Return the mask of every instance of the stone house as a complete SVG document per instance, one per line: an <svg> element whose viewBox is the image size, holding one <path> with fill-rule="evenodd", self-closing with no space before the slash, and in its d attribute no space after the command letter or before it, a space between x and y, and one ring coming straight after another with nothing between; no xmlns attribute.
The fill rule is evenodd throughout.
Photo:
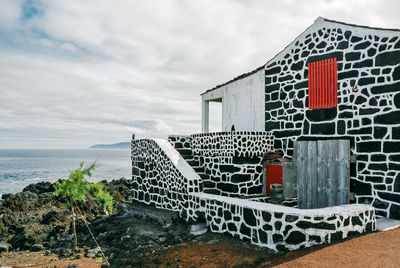
<svg viewBox="0 0 400 268"><path fill-rule="evenodd" d="M222 131L229 131L233 126L240 131L272 131L275 138L274 148L281 151L290 158L293 154L293 142L297 140L340 139L349 139L353 152L358 159L351 166L351 190L355 195L356 203L369 204L375 207L377 215L400 219L400 29L383 29L349 24L319 17L315 22L279 53L264 65L257 69L207 91L202 94L202 132L208 132L208 103L214 101L222 102Z"/></svg>
<svg viewBox="0 0 400 268"><path fill-rule="evenodd" d="M202 133L185 136L169 136L168 140L156 139L132 140L131 154L132 164L132 191L134 200L165 209L177 211L182 218L188 221L205 221L211 231L229 234L257 245L279 251L293 250L318 244L336 241L347 237L376 230L376 216L400 219L400 30L374 28L343 23L319 17L315 22L265 65L202 93ZM303 140L345 140L354 156L350 166L350 191L355 195L352 204L343 203L311 209L300 209L284 203L272 204L265 194L265 170L262 165L265 151L281 151L286 157L292 157L294 145ZM222 102L222 132L209 133L209 102ZM346 155L350 156L350 150L346 148Z"/></svg>

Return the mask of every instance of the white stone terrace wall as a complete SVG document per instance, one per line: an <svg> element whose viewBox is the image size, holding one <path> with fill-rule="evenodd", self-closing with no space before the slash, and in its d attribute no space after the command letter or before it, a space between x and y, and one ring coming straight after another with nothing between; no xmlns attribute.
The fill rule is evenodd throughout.
<svg viewBox="0 0 400 268"><path fill-rule="evenodd" d="M179 211L181 217L188 221L193 221L204 217L212 232L225 233L263 247L267 247L279 251L294 250L316 244L333 242L354 235L372 231L376 229L375 212L371 206L358 204L341 206L322 209L303 210L236 198L208 194L200 192L201 179L172 146L167 140L134 140L132 144L132 159L133 199L164 209Z"/></svg>
<svg viewBox="0 0 400 268"><path fill-rule="evenodd" d="M131 148L133 191L133 199L161 208L177 211L184 211L184 206L187 205L188 194L200 191L201 178L198 175L192 168L180 155L167 140L157 139L152 140L148 139L132 140Z"/></svg>
<svg viewBox="0 0 400 268"><path fill-rule="evenodd" d="M270 248L277 251L289 251L311 246L317 244L334 242L355 235L370 232L376 229L375 212L373 207L366 205L355 204L331 207L322 209L309 209L305 210L246 200L202 193L194 193L189 196L189 203L186 215L187 220L196 220L198 215L202 214L212 232L227 233L240 239L246 240L258 246Z"/></svg>
<svg viewBox="0 0 400 268"><path fill-rule="evenodd" d="M196 134L192 135L192 149L194 154L207 157L212 156L246 157L263 156L263 153L274 149L274 137L272 132L241 131L234 131L232 132L220 132Z"/></svg>
<svg viewBox="0 0 400 268"><path fill-rule="evenodd" d="M262 188L263 184L262 179L262 164L263 154L268 151L272 151L274 147L274 135L270 132L237 131L233 132L223 132L207 133L191 135L192 150L194 155L200 162L208 176L203 177L203 191L207 193L235 197L256 196L262 194Z"/></svg>

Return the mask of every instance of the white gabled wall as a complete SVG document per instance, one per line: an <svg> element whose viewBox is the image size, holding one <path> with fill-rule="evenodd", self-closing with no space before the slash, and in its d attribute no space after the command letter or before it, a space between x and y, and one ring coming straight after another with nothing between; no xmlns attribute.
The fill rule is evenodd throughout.
<svg viewBox="0 0 400 268"><path fill-rule="evenodd" d="M236 131L265 131L265 75L263 69L255 73L241 79L232 82L206 93L202 97L203 103L209 101L220 99L222 99L222 131L230 131L233 124ZM210 118L214 115L210 114Z"/></svg>

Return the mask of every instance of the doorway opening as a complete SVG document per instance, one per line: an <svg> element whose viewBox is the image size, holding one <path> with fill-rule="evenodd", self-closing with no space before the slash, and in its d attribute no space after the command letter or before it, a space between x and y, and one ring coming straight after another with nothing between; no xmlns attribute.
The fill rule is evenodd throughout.
<svg viewBox="0 0 400 268"><path fill-rule="evenodd" d="M216 98L218 99L207 100L203 100L202 107L202 131L203 133L214 132L221 132L222 130L222 118L223 114L222 109L223 99L221 98Z"/></svg>
<svg viewBox="0 0 400 268"><path fill-rule="evenodd" d="M209 132L221 132L222 130L222 97L221 99L215 100L210 102L209 109Z"/></svg>

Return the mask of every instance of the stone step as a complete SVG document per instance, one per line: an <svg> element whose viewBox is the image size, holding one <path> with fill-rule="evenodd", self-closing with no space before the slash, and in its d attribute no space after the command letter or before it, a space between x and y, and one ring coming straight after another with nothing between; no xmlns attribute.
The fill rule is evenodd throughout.
<svg viewBox="0 0 400 268"><path fill-rule="evenodd" d="M185 160L188 159L193 159L193 155L192 150L188 149L176 149Z"/></svg>
<svg viewBox="0 0 400 268"><path fill-rule="evenodd" d="M192 155L193 153L191 149L183 148L174 148L181 154L188 154Z"/></svg>
<svg viewBox="0 0 400 268"><path fill-rule="evenodd" d="M199 166L192 166L192 167L196 172L197 173L204 173L204 168Z"/></svg>
<svg viewBox="0 0 400 268"><path fill-rule="evenodd" d="M198 175L204 180L209 180L210 176L211 175L202 172L198 172Z"/></svg>
<svg viewBox="0 0 400 268"><path fill-rule="evenodd" d="M133 216L137 218L141 218L141 219L159 223L164 226L165 225L171 225L179 220L179 213L175 211L170 211L153 207L137 201L128 202L122 203L120 208L118 212L114 217L123 218L129 216Z"/></svg>
<svg viewBox="0 0 400 268"><path fill-rule="evenodd" d="M191 234L195 236L197 236L207 233L208 229L206 223L198 223L193 225L192 224L190 231Z"/></svg>
<svg viewBox="0 0 400 268"><path fill-rule="evenodd" d="M188 161L193 160L193 155L191 155L181 154L182 158L186 161Z"/></svg>
<svg viewBox="0 0 400 268"><path fill-rule="evenodd" d="M221 195L221 191L216 189L210 189L204 188L203 191L205 193L216 195Z"/></svg>
<svg viewBox="0 0 400 268"><path fill-rule="evenodd" d="M193 167L196 166L200 166L200 164L198 160L190 159L185 159L188 164Z"/></svg>

